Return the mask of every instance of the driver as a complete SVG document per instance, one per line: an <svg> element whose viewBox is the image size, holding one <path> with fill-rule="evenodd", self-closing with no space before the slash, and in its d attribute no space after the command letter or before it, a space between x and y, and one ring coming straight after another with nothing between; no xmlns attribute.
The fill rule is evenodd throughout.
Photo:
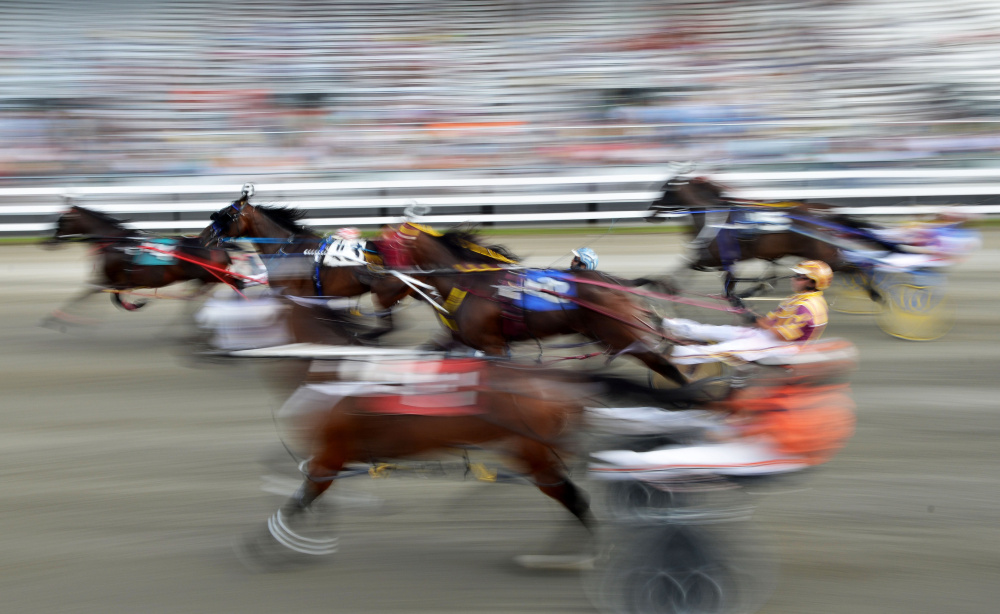
<svg viewBox="0 0 1000 614"><path fill-rule="evenodd" d="M792 270L797 274L792 280L793 296L780 303L775 310L762 317L756 317L755 327L724 326L712 326L685 319L663 319L663 326L668 332L685 339L716 343L708 345L676 345L670 359L677 364L695 364L720 360L732 355L743 361L750 361L765 357L795 352L795 346L804 342L819 339L828 321L828 310L822 291L830 286L832 271L826 263L816 260L803 261Z"/></svg>
<svg viewBox="0 0 1000 614"><path fill-rule="evenodd" d="M596 270L598 263L598 256L594 250L588 247L584 247L572 251L574 257L571 262L570 267L571 270Z"/></svg>

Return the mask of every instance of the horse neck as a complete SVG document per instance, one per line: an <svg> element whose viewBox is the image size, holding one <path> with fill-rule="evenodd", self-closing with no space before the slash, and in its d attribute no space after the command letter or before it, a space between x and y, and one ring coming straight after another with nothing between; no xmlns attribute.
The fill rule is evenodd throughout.
<svg viewBox="0 0 1000 614"><path fill-rule="evenodd" d="M432 269L455 266L461 262L448 248L435 238L422 233L413 240L413 245L409 248L414 262L417 266L427 269Z"/></svg>
<svg viewBox="0 0 1000 614"><path fill-rule="evenodd" d="M257 251L262 254L269 255L283 251L290 244L294 244L292 251L301 251L306 243L314 240L318 242L322 239L309 233L296 233L283 227L266 216L255 211L248 226L248 235L253 238L268 239L285 239L288 243L259 243L255 245Z"/></svg>
<svg viewBox="0 0 1000 614"><path fill-rule="evenodd" d="M128 236L137 233L121 224L115 224L97 217L88 217L90 227L80 234L89 235L98 238L104 237L119 238Z"/></svg>
<svg viewBox="0 0 1000 614"><path fill-rule="evenodd" d="M428 235L421 234L412 241L416 242L410 247L413 263L418 267L430 271L450 268L463 263L449 249L434 238ZM443 300L447 298L451 291L461 285L463 274L456 271L453 275L448 273L423 276L418 276L420 280L432 286L441 296Z"/></svg>

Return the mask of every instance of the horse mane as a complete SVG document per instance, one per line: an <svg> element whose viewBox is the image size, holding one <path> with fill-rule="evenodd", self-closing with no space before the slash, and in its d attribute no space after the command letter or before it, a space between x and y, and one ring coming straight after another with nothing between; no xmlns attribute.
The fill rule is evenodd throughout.
<svg viewBox="0 0 1000 614"><path fill-rule="evenodd" d="M691 186L711 191L715 196L717 198L722 199L726 193L732 191L729 187L717 182L711 180L703 176L699 176L693 178L688 182Z"/></svg>
<svg viewBox="0 0 1000 614"><path fill-rule="evenodd" d="M487 263L520 262L520 258L506 247L501 245L483 245L480 235L470 228L457 227L444 232L437 239L457 258L474 262Z"/></svg>
<svg viewBox="0 0 1000 614"><path fill-rule="evenodd" d="M70 207L97 220L108 224L120 229L125 229L124 224L130 220L123 220L110 216L109 214L77 205Z"/></svg>
<svg viewBox="0 0 1000 614"><path fill-rule="evenodd" d="M255 209L267 218L285 230L297 234L311 234L318 235L318 233L309 227L297 222L306 216L306 211L297 208L286 206L255 206Z"/></svg>

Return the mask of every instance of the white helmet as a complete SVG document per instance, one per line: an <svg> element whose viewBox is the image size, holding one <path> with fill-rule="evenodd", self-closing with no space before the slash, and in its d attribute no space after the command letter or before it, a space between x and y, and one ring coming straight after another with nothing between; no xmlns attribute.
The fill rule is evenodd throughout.
<svg viewBox="0 0 1000 614"><path fill-rule="evenodd" d="M581 266L571 268L580 268L586 270L593 270L597 268L598 262L598 257L595 251L588 247L584 247L572 251L573 255L579 260Z"/></svg>

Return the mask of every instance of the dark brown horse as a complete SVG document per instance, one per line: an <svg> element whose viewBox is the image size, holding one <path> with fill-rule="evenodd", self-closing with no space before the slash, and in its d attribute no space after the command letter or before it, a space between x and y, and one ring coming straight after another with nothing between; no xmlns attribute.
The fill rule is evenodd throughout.
<svg viewBox="0 0 1000 614"><path fill-rule="evenodd" d="M127 228L122 221L103 213L78 206L72 206L58 220L53 237L46 241L46 245L55 246L70 240L77 239L93 244L95 253L99 259L98 276L89 287L43 321L46 325L72 322L74 318L67 313L70 308L98 292L112 290L111 299L119 307L131 311L141 308L145 301L130 301L122 296L125 291L147 288L161 288L178 282L195 281L201 285L195 296L206 291L210 284L227 283L237 288L243 288L242 280L228 271L231 260L226 250L208 248L196 237L158 237Z"/></svg>
<svg viewBox="0 0 1000 614"><path fill-rule="evenodd" d="M735 298L735 285L739 280L733 272L736 262L756 259L774 262L786 256L795 256L805 259L824 261L835 269L844 267L836 241L829 230L831 225L818 217L830 211L830 205L802 202L764 203L728 198L722 186L703 177L690 179L672 179L664 184L661 196L651 204L647 222L661 222L667 214L690 214L692 221L690 232L692 238L685 268L697 270L722 270L725 274L724 289L726 297Z"/></svg>
<svg viewBox="0 0 1000 614"><path fill-rule="evenodd" d="M406 223L399 228L397 246L383 245L387 260L419 267L418 277L435 289L441 300L433 305L457 341L493 356L506 356L510 342L541 339L550 336L576 333L604 343L612 354L626 353L646 364L652 370L682 385L687 381L656 347L663 339L658 330L659 320L633 300L633 295L619 289L622 281L597 271L551 271L509 268L517 259L501 248L481 246L476 236L470 232L455 229L442 234L419 224Z"/></svg>
<svg viewBox="0 0 1000 614"><path fill-rule="evenodd" d="M290 398L278 416L290 437L284 439L291 450L309 460L299 467L306 477L297 493L270 518L264 530L249 537L240 552L255 566L272 566L289 550L308 555L330 554L336 550L336 539L302 535L297 525L312 503L331 486L349 463L377 465L463 446L486 446L506 453L514 462L512 467L529 477L537 488L566 507L589 531L593 522L586 495L571 481L561 456L576 446L570 445L583 411L583 392L570 381L568 375L539 371L536 365L521 366L482 359L422 358L406 360L374 359L370 362L354 362L351 370L367 385L343 397L341 392L324 393L320 387L302 387Z"/></svg>
<svg viewBox="0 0 1000 614"><path fill-rule="evenodd" d="M201 232L200 238L208 245L217 244L221 238L249 237L267 266L270 285L286 295L300 297L320 297L325 299L358 297L371 292L381 309L378 313L379 327L363 337L374 338L393 330L391 307L410 293L410 289L393 278L379 275L368 266L368 262L379 262L377 254L363 241L348 241L324 237L313 229L298 222L306 215L304 211L288 207L254 206L248 201L253 194L253 186L247 183L240 198L211 216L213 223Z"/></svg>

